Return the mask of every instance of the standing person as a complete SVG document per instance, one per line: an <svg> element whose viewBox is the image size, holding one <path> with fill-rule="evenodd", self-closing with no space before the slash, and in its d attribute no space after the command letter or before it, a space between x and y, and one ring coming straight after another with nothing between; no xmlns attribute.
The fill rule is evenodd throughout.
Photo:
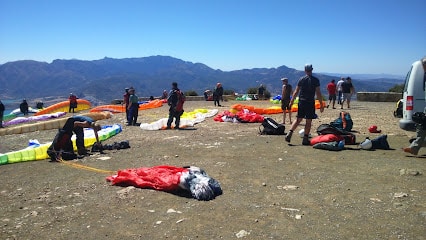
<svg viewBox="0 0 426 240"><path fill-rule="evenodd" d="M175 129L180 129L180 118L184 111L183 106L185 99L184 93L178 88L178 84L175 82L172 83L172 88L170 91L169 96L167 101L169 106L170 106L169 111L169 115L167 123L167 128L165 129L171 129L171 125L175 117Z"/></svg>
<svg viewBox="0 0 426 240"><path fill-rule="evenodd" d="M343 109L344 102L346 101L347 102L347 106L348 110L350 107L350 103L352 95L355 93L355 89L353 85L350 77L347 77L345 82L342 84L342 88L343 98L341 104L341 109Z"/></svg>
<svg viewBox="0 0 426 240"><path fill-rule="evenodd" d="M0 128L3 128L3 119L5 108L5 107L1 100L0 101Z"/></svg>
<svg viewBox="0 0 426 240"><path fill-rule="evenodd" d="M167 90L163 90L163 91L161 99L167 99L168 98L168 94Z"/></svg>
<svg viewBox="0 0 426 240"><path fill-rule="evenodd" d="M337 82L336 86L337 90L337 104L339 104L339 106L342 102L342 85L345 81L343 77L341 77L341 79Z"/></svg>
<svg viewBox="0 0 426 240"><path fill-rule="evenodd" d="M213 95L214 105L216 106L217 103L217 106L221 106L220 103L221 98L223 102L222 95L223 97L223 88L221 84L221 83L218 82L216 85L216 86L214 90Z"/></svg>
<svg viewBox="0 0 426 240"><path fill-rule="evenodd" d="M135 90L132 86L128 91L130 95L129 96L129 103L127 108L128 110L128 121L127 126L136 126L137 124L138 113L139 105L139 97L135 94Z"/></svg>
<svg viewBox="0 0 426 240"><path fill-rule="evenodd" d="M327 89L329 97L328 96L329 101L327 107L328 109L331 102L332 104L332 108L335 109L336 93L336 86L335 81L333 78L330 83L327 84Z"/></svg>
<svg viewBox="0 0 426 240"><path fill-rule="evenodd" d="M69 100L69 113L71 113L71 109L74 114L75 112L75 108L77 108L77 99L76 95L75 95L72 93L70 93Z"/></svg>
<svg viewBox="0 0 426 240"><path fill-rule="evenodd" d="M293 122L291 127L284 140L290 143L293 132L304 118L306 119L306 123L304 129L304 134L303 138L302 145L310 145L309 134L311 129L312 119L316 118L315 109L315 95L320 102L322 102L322 96L320 88L320 83L319 79L312 75L313 68L311 64L305 65L305 70L306 76L299 79L297 85L290 102L290 106L292 105L297 96L299 96L298 110L297 115L297 119ZM324 112L324 107L322 103L320 105L320 112Z"/></svg>
<svg viewBox="0 0 426 240"><path fill-rule="evenodd" d="M264 84L260 84L259 88L258 89L258 99L260 100L264 100L265 90L267 89L262 85Z"/></svg>
<svg viewBox="0 0 426 240"><path fill-rule="evenodd" d="M292 87L292 85L288 83L288 78L281 78L282 82L282 93L281 104L281 108L283 111L283 124L285 124L286 114L287 110L288 111L289 119L289 124L293 123L292 122L291 117L291 107L290 102L291 96L293 92Z"/></svg>
<svg viewBox="0 0 426 240"><path fill-rule="evenodd" d="M415 140L411 143L409 147L406 147L402 149L405 152L415 155L417 155L420 149L423 145L426 135L426 123L421 123L423 124L416 123L416 136ZM425 57L421 59L421 60L424 71L424 82L426 82L426 57ZM426 107L423 112L424 113L426 113ZM425 97L425 102L426 100L426 95Z"/></svg>
<svg viewBox="0 0 426 240"><path fill-rule="evenodd" d="M96 140L96 143L99 147L100 143L98 133L101 129L101 126L97 123L95 123L95 120L87 116L76 115L69 118L56 136L52 144L48 149L47 152L53 162L61 159L61 154L65 153L69 156L74 154L72 145L71 138L74 132L76 135L76 144L78 155L87 155L88 153L85 147L84 142L84 128L93 128Z"/></svg>
<svg viewBox="0 0 426 240"><path fill-rule="evenodd" d="M28 115L29 111L29 107L27 102L26 99L23 99L22 103L20 105L20 110L25 116Z"/></svg>
<svg viewBox="0 0 426 240"><path fill-rule="evenodd" d="M125 105L126 120L126 124L129 124L128 117L129 112L128 108L129 104L129 99L130 95L129 92L129 88L125 88L125 93L123 95L123 102Z"/></svg>

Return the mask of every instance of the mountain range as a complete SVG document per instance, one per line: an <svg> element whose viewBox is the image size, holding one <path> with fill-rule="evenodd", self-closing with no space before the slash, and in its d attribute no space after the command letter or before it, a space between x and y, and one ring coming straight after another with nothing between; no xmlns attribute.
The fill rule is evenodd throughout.
<svg viewBox="0 0 426 240"><path fill-rule="evenodd" d="M213 69L201 63L194 63L167 56L148 56L150 57L116 59L106 58L91 61L79 60L55 60L50 63L27 60L10 62L0 65L0 99L30 100L56 99L67 98L71 92L82 98L88 99L96 105L108 103L115 99L121 99L124 92L124 88L132 86L136 89L136 94L141 97L154 96L160 96L164 89L169 90L172 82L178 82L180 88L184 91L194 91L200 96L207 89L213 89L217 82L221 82L225 90L231 90L237 93L247 93L248 88L256 88L262 83L273 96L280 94L282 77L288 77L290 83L294 86L299 78L303 76L305 72L290 68L284 65L276 68L262 68L244 69L232 71L224 71L217 69ZM367 79L352 78L356 91L381 92L386 92L395 85L403 83L403 78L386 77ZM313 72L320 80L323 94L326 94L325 86L332 79L338 80L342 74L331 75ZM351 76L347 74L343 76Z"/></svg>

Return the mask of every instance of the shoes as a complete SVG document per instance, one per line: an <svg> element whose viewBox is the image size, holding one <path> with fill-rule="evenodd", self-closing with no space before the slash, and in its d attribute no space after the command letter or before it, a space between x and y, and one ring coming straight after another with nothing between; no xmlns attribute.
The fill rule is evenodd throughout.
<svg viewBox="0 0 426 240"><path fill-rule="evenodd" d="M327 105L326 108L329 108L329 105Z"/></svg>
<svg viewBox="0 0 426 240"><path fill-rule="evenodd" d="M418 153L419 152L415 152L414 149L413 149L409 147L405 147L407 148L403 148L402 150L407 153L414 154L412 155L417 155Z"/></svg>
<svg viewBox="0 0 426 240"><path fill-rule="evenodd" d="M302 145L306 145L304 146L310 145L310 142L307 136L304 136L302 141Z"/></svg>
<svg viewBox="0 0 426 240"><path fill-rule="evenodd" d="M334 106L333 109L336 109Z"/></svg>
<svg viewBox="0 0 426 240"><path fill-rule="evenodd" d="M79 153L77 154L81 156L82 155L88 155L88 153L87 149L83 148L79 149L78 150L77 152Z"/></svg>
<svg viewBox="0 0 426 240"><path fill-rule="evenodd" d="M220 107L223 105L218 105Z"/></svg>
<svg viewBox="0 0 426 240"><path fill-rule="evenodd" d="M168 126L164 129L168 130L171 129L171 126Z"/></svg>
<svg viewBox="0 0 426 240"><path fill-rule="evenodd" d="M340 108L343 109L343 107Z"/></svg>
<svg viewBox="0 0 426 240"><path fill-rule="evenodd" d="M287 134L285 138L285 141L290 143L293 132L293 131L290 130Z"/></svg>

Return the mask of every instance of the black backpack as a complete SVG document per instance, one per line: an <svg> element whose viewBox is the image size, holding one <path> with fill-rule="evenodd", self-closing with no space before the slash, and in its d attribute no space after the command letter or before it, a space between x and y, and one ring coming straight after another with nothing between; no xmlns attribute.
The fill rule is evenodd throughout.
<svg viewBox="0 0 426 240"><path fill-rule="evenodd" d="M285 135L285 126L282 124L277 123L274 119L266 117L265 117L263 121L259 127L259 133L262 135Z"/></svg>

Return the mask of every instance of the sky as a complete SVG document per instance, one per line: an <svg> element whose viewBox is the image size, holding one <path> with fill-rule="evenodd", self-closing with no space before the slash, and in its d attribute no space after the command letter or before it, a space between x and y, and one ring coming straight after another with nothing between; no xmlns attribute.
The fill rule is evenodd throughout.
<svg viewBox="0 0 426 240"><path fill-rule="evenodd" d="M105 57L114 58L135 58L159 55L173 57L189 62L205 64L211 68L227 71L256 68L276 68L284 65L301 71L306 63L312 64L315 72L366 74L392 74L405 76L413 62L426 56L426 0L240 0L0 0L0 64L21 60L33 60L51 63L55 59L97 60Z"/></svg>

